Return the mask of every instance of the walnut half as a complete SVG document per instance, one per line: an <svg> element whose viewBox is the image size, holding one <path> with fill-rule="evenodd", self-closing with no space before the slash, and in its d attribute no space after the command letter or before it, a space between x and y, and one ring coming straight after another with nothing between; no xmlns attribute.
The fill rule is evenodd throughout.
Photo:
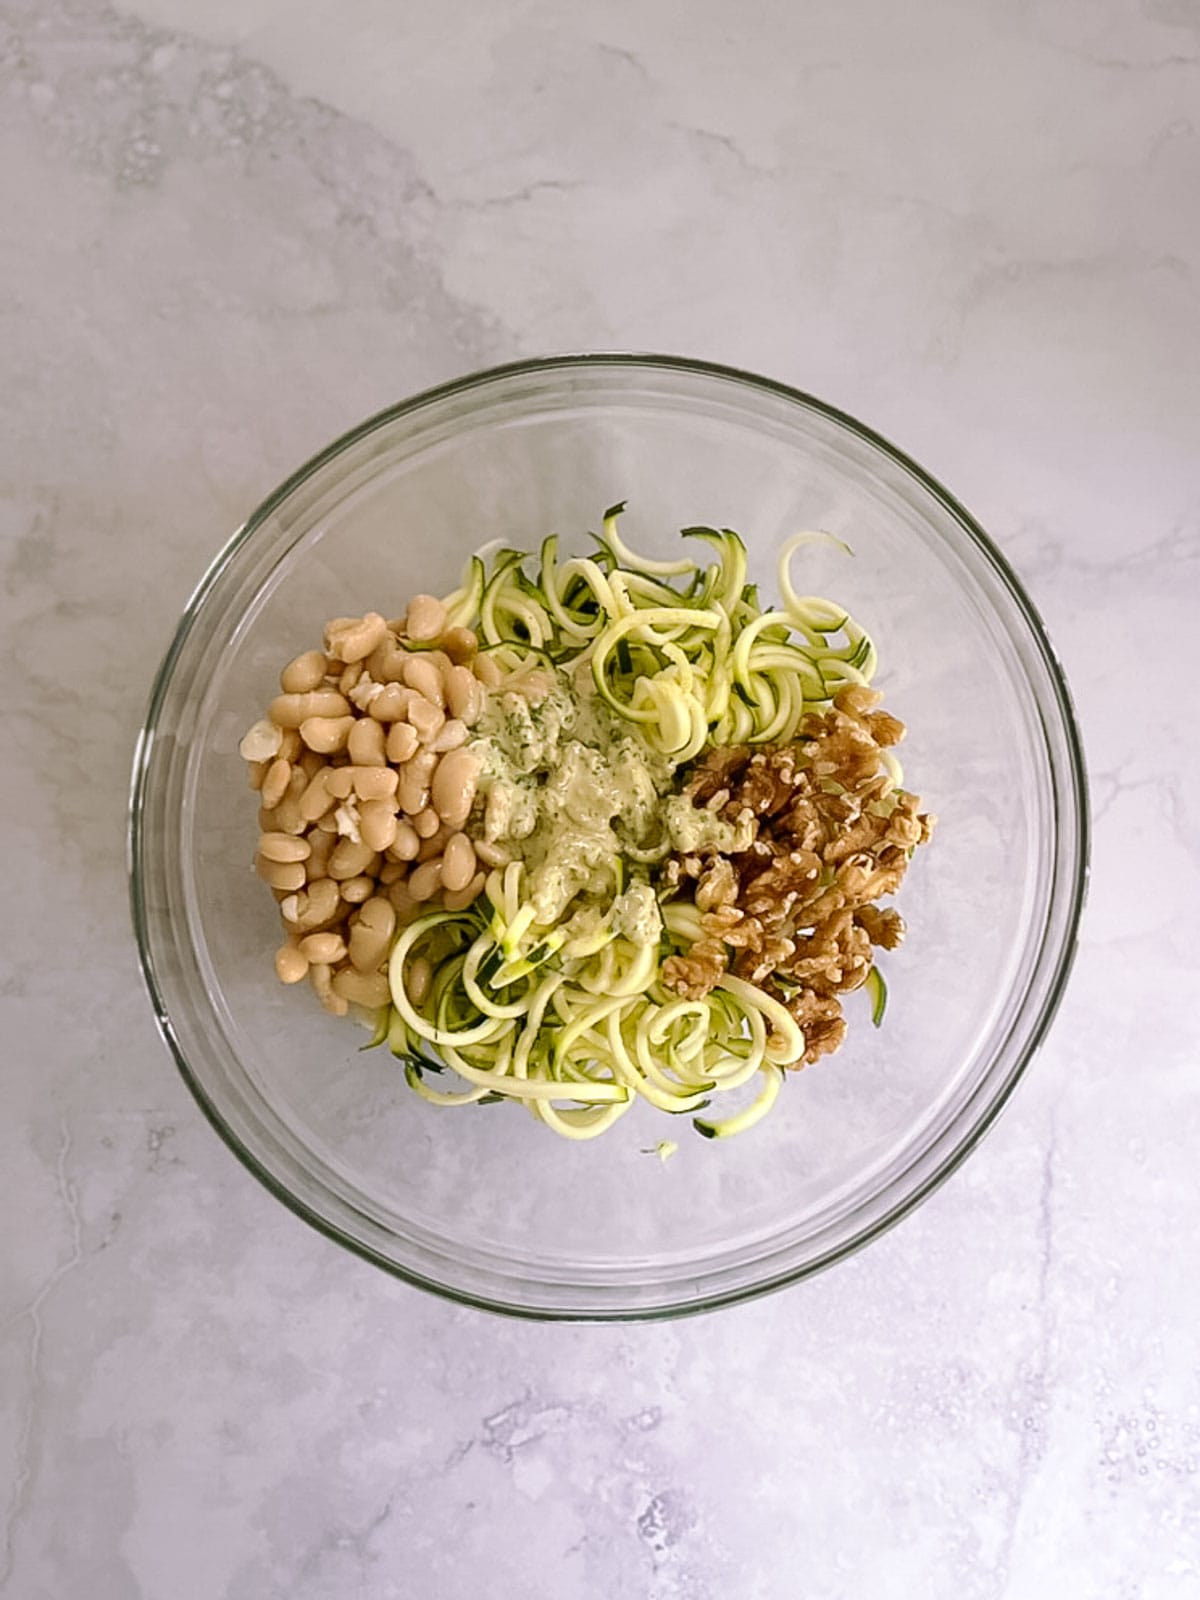
<svg viewBox="0 0 1200 1600"><path fill-rule="evenodd" d="M666 881L691 894L701 915L701 936L686 954L670 956L662 968L665 987L689 998L702 998L728 969L782 1001L805 1033L805 1049L796 1069L840 1048L846 1029L839 997L866 982L875 948L896 949L904 936L904 924L898 912L875 903L900 887L913 848L929 840L935 819L920 810L917 796L895 789L880 753L903 738L904 724L877 708L880 695L859 685L840 689L828 711L806 715L795 744L755 749L743 745L715 750L696 765L686 792L695 806L716 809L728 822L752 813L755 823L748 849L725 855L712 851L671 857Z"/></svg>

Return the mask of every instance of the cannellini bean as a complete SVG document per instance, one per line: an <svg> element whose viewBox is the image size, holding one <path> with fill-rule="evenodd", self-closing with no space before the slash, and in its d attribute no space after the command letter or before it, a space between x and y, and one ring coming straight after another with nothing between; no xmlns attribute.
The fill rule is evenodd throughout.
<svg viewBox="0 0 1200 1600"><path fill-rule="evenodd" d="M279 802L286 791L292 770L289 759L279 756L270 764L265 774L261 789L262 805L272 810Z"/></svg>
<svg viewBox="0 0 1200 1600"><path fill-rule="evenodd" d="M300 798L306 790L308 781L302 769L293 767L284 796L275 809L273 826L273 830L298 835L304 831L305 821L300 812Z"/></svg>
<svg viewBox="0 0 1200 1600"><path fill-rule="evenodd" d="M483 691L481 684L469 667L462 665L453 665L445 675L446 698L451 715L469 726L476 720L482 707Z"/></svg>
<svg viewBox="0 0 1200 1600"><path fill-rule="evenodd" d="M428 807L412 818L412 826L420 839L427 840L436 834L441 825L440 819L436 811L432 807Z"/></svg>
<svg viewBox="0 0 1200 1600"><path fill-rule="evenodd" d="M444 709L445 699L442 676L435 662L424 655L409 655L404 661L404 683L439 709Z"/></svg>
<svg viewBox="0 0 1200 1600"><path fill-rule="evenodd" d="M301 889L306 882L306 872L302 862L279 862L268 859L260 855L256 859L256 870L259 876L273 888L289 892Z"/></svg>
<svg viewBox="0 0 1200 1600"><path fill-rule="evenodd" d="M252 791L261 791L270 765L270 760L248 762L248 772L249 784Z"/></svg>
<svg viewBox="0 0 1200 1600"><path fill-rule="evenodd" d="M283 984L292 984L301 981L308 975L309 962L297 946L290 942L277 949L275 956L275 967L277 975Z"/></svg>
<svg viewBox="0 0 1200 1600"><path fill-rule="evenodd" d="M307 895L302 896L294 892L285 896L280 903L279 909L285 922L294 924L299 918L302 899L307 902Z"/></svg>
<svg viewBox="0 0 1200 1600"><path fill-rule="evenodd" d="M363 973L351 968L344 968L333 976L332 985L335 998L375 1010L389 1002L390 994L387 977L381 972Z"/></svg>
<svg viewBox="0 0 1200 1600"><path fill-rule="evenodd" d="M432 965L424 955L409 958L404 975L404 988L413 1006L420 1006L428 995L432 980Z"/></svg>
<svg viewBox="0 0 1200 1600"><path fill-rule="evenodd" d="M305 774L310 781L326 764L323 756L310 749L305 749L299 758L296 764Z"/></svg>
<svg viewBox="0 0 1200 1600"><path fill-rule="evenodd" d="M259 853L265 860L283 863L305 862L311 853L311 846L306 839L281 832L266 832L261 835L258 842Z"/></svg>
<svg viewBox="0 0 1200 1600"><path fill-rule="evenodd" d="M488 654L478 654L473 663L473 668L475 675L484 686L490 688L498 686L504 677L499 665Z"/></svg>
<svg viewBox="0 0 1200 1600"><path fill-rule="evenodd" d="M418 902L427 901L435 895L441 886L442 872L442 859L438 856L418 866L409 874L408 889L414 900Z"/></svg>
<svg viewBox="0 0 1200 1600"><path fill-rule="evenodd" d="M347 664L363 661L385 639L387 632L386 620L378 613L370 612L359 618L337 618L326 625L325 640L328 653L336 659Z"/></svg>
<svg viewBox="0 0 1200 1600"><path fill-rule="evenodd" d="M440 823L437 830L427 838L422 839L416 860L419 864L441 854L445 844L455 831Z"/></svg>
<svg viewBox="0 0 1200 1600"><path fill-rule="evenodd" d="M376 896L367 901L361 908L350 930L349 939L350 961L360 972L375 971L387 954L396 925L396 911L387 898Z"/></svg>
<svg viewBox="0 0 1200 1600"><path fill-rule="evenodd" d="M381 669L391 650L395 648L395 642L388 624L387 629L382 640L372 650L361 664L368 675L375 681L381 681Z"/></svg>
<svg viewBox="0 0 1200 1600"><path fill-rule="evenodd" d="M382 723L394 722L404 717L411 695L410 691L397 682L387 682L378 694L371 699L367 708L369 717Z"/></svg>
<svg viewBox="0 0 1200 1600"><path fill-rule="evenodd" d="M378 883L385 888L406 876L408 869L406 863L395 861L390 856L384 860L378 875Z"/></svg>
<svg viewBox="0 0 1200 1600"><path fill-rule="evenodd" d="M326 876L328 859L337 841L337 835L318 828L312 828L308 835L311 853L306 863L309 883Z"/></svg>
<svg viewBox="0 0 1200 1600"><path fill-rule="evenodd" d="M336 1015L345 1015L348 1010L348 1003L345 997L335 993L332 988L332 971L329 965L324 963L315 963L309 969L310 981L326 1009Z"/></svg>
<svg viewBox="0 0 1200 1600"><path fill-rule="evenodd" d="M333 795L330 789L330 781L333 775L333 770L323 765L309 781L299 801L299 811L302 818L309 823L315 822L326 814L333 804Z"/></svg>
<svg viewBox="0 0 1200 1600"><path fill-rule="evenodd" d="M465 748L461 747L441 757L431 780L431 797L433 805L444 822L459 829L469 814L474 798L478 779L479 763L475 755Z"/></svg>
<svg viewBox="0 0 1200 1600"><path fill-rule="evenodd" d="M420 750L401 766L397 794L401 810L413 816L425 809L429 799L431 782L436 778L439 759L435 753L427 750Z"/></svg>
<svg viewBox="0 0 1200 1600"><path fill-rule="evenodd" d="M363 663L359 661L346 665L338 677L337 685L339 692L350 698L363 674Z"/></svg>
<svg viewBox="0 0 1200 1600"><path fill-rule="evenodd" d="M470 840L465 833L457 832L446 843L442 860L442 884L447 891L454 892L464 889L476 873L476 856Z"/></svg>
<svg viewBox="0 0 1200 1600"><path fill-rule="evenodd" d="M404 677L404 664L410 652L392 643L382 655L377 671L373 674L379 682L389 686L402 686Z"/></svg>
<svg viewBox="0 0 1200 1600"><path fill-rule="evenodd" d="M411 701L408 710L408 721L416 731L421 743L432 743L446 722L444 711L422 695L416 694Z"/></svg>
<svg viewBox="0 0 1200 1600"><path fill-rule="evenodd" d="M289 762L294 762L302 752L303 746L297 728L291 728L283 731L279 752L279 756Z"/></svg>
<svg viewBox="0 0 1200 1600"><path fill-rule="evenodd" d="M344 901L350 904L360 904L369 898L375 891L375 883L373 877L366 875L360 875L342 882L341 887L341 896Z"/></svg>
<svg viewBox="0 0 1200 1600"><path fill-rule="evenodd" d="M361 801L371 801L388 799L394 796L398 786L399 774L395 769L386 766L353 768L349 769L353 774L353 790Z"/></svg>
<svg viewBox="0 0 1200 1600"><path fill-rule="evenodd" d="M404 924L412 921L420 908L411 893L406 878L395 882L388 887L387 898L396 911L398 922Z"/></svg>
<svg viewBox="0 0 1200 1600"><path fill-rule="evenodd" d="M316 716L305 719L300 726L301 737L310 750L322 754L338 753L344 748L355 719L349 715L333 717Z"/></svg>
<svg viewBox="0 0 1200 1600"><path fill-rule="evenodd" d="M244 760L252 762L268 761L274 759L279 752L283 737L282 726L277 718L270 720L264 719L254 723L244 736L239 745L239 753Z"/></svg>
<svg viewBox="0 0 1200 1600"><path fill-rule="evenodd" d="M363 875L369 875L377 866L377 852L365 842L357 842L344 836L336 844L328 860L327 871L329 878L339 882Z"/></svg>
<svg viewBox="0 0 1200 1600"><path fill-rule="evenodd" d="M327 877L310 883L307 895L301 896L295 921L299 929L309 931L336 918L341 909L338 885Z"/></svg>
<svg viewBox="0 0 1200 1600"><path fill-rule="evenodd" d="M399 721L394 723L388 734L386 742L386 754L389 761L400 764L410 759L416 752L419 742L417 731L407 722Z"/></svg>
<svg viewBox="0 0 1200 1600"><path fill-rule="evenodd" d="M319 689L305 693L290 693L277 696L271 703L269 710L271 721L281 729L299 729L306 720L313 717L336 718L349 715L351 708L346 698L335 690Z"/></svg>
<svg viewBox="0 0 1200 1600"><path fill-rule="evenodd" d="M328 668L326 657L321 651L312 650L295 657L280 673L280 686L285 694L307 693L320 688Z"/></svg>
<svg viewBox="0 0 1200 1600"><path fill-rule="evenodd" d="M483 889L486 879L485 873L479 872L463 890L445 892L443 896L443 905L447 911L460 911L473 903Z"/></svg>
<svg viewBox="0 0 1200 1600"><path fill-rule="evenodd" d="M456 718L451 718L445 722L441 729L429 743L430 747L437 753L446 753L465 744L468 737L468 729L464 722Z"/></svg>
<svg viewBox="0 0 1200 1600"><path fill-rule="evenodd" d="M386 764L384 732L380 723L372 718L367 717L356 720L349 733L347 747L350 760L355 765L365 767L382 767Z"/></svg>
<svg viewBox="0 0 1200 1600"><path fill-rule="evenodd" d="M408 637L417 641L430 641L438 638L446 627L447 614L445 605L435 597L425 593L413 597L408 606L406 616Z"/></svg>
<svg viewBox="0 0 1200 1600"><path fill-rule="evenodd" d="M421 840L413 824L401 816L397 821L397 828L395 836L386 853L395 862L405 862L414 860L420 848Z"/></svg>
<svg viewBox="0 0 1200 1600"><path fill-rule="evenodd" d="M349 798L353 790L354 769L348 765L336 768L327 768L325 782L330 795L339 800L344 800Z"/></svg>
<svg viewBox="0 0 1200 1600"><path fill-rule="evenodd" d="M331 966L346 957L348 947L340 934L330 931L309 934L299 941L299 949L310 964L323 962Z"/></svg>
<svg viewBox="0 0 1200 1600"><path fill-rule="evenodd" d="M463 664L473 660L478 648L478 640L476 634L469 628L458 626L449 629L443 634L440 644L452 663Z"/></svg>
<svg viewBox="0 0 1200 1600"><path fill-rule="evenodd" d="M338 799L347 800L353 792L361 800L384 799L394 794L398 784L398 774L392 769L385 767L359 767L348 765L331 770L327 782L330 793Z"/></svg>
<svg viewBox="0 0 1200 1600"><path fill-rule="evenodd" d="M359 830L362 842L376 852L386 851L394 840L397 828L396 800L377 799L363 802L359 811Z"/></svg>

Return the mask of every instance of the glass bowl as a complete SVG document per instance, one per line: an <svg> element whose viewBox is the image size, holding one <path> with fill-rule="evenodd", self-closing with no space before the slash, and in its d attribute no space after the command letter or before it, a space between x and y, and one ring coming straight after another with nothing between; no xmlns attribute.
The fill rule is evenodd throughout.
<svg viewBox="0 0 1200 1600"><path fill-rule="evenodd" d="M1064 680L1036 612L1004 560L970 516L921 468L856 420L778 383L697 361L599 354L532 361L477 374L410 399L360 425L299 470L260 506L215 560L188 604L154 686L133 774L130 843L133 916L145 974L160 1027L195 1098L232 1150L285 1203L332 1238L412 1282L467 1303L539 1318L639 1319L713 1308L792 1282L839 1260L904 1215L953 1170L996 1117L1049 1024L1068 973L1086 877L1086 803L1080 746ZM876 639L886 706L906 721L905 780L941 818L933 844L919 855L899 895L909 939L886 960L891 1000L882 1030L872 1029L865 994L848 996L849 1038L841 1053L789 1078L772 1114L750 1133L716 1144L641 1104L595 1143L567 1143L508 1104L438 1109L413 1096L387 1050L359 1052L365 1035L274 978L277 911L251 869L257 812L236 746L273 693L280 664L319 639L325 618L372 609L396 615L414 592L452 589L468 552L490 538L532 548L551 530L579 549L609 503L624 499L626 537L655 554L676 553L679 528L699 523L739 529L765 596L775 594L775 549L797 528L825 528L849 542L853 558L821 546L803 552L803 588L842 601ZM653 1146L673 1136L680 1149L664 1164Z"/></svg>

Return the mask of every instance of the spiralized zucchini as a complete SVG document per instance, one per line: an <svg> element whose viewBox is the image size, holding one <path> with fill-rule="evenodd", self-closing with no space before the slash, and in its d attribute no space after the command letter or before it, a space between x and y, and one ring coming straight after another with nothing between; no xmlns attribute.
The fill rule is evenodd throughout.
<svg viewBox="0 0 1200 1600"><path fill-rule="evenodd" d="M393 1052L405 1059L407 1081L418 1094L435 1104L466 1104L491 1096L520 1101L556 1132L576 1140L592 1138L607 1130L640 1096L663 1111L681 1115L706 1108L713 1096L739 1087L761 1072L773 1099L782 1066L804 1049L803 1035L785 1010L758 988L727 974L719 988L702 1001L682 1000L664 990L655 978L663 952L658 945L638 946L611 932L600 949L574 957L554 941L553 932L512 913L514 886L519 894L520 864L515 875L492 873L485 891L488 911L432 912L404 928L392 951L389 976L394 1002L387 1038ZM421 1008L412 1003L406 985L408 963L420 955L435 963L434 985ZM448 1093L427 1083L426 1073L441 1074L445 1066L466 1083L465 1092ZM735 1119L739 1127L749 1126L770 1104L765 1095ZM722 1123L704 1123L705 1133L721 1132Z"/></svg>
<svg viewBox="0 0 1200 1600"><path fill-rule="evenodd" d="M607 510L596 555L559 561L557 537L545 539L538 558L505 548L493 555L490 571L481 557L473 558L460 590L447 601L455 622L478 612L480 636L514 666L535 656L559 666L587 662L596 692L615 713L636 724L651 747L681 765L713 745L788 741L795 736L805 711L826 703L844 684L869 682L877 665L874 647L864 630L828 599L797 594L791 578L792 559L802 547L823 541L849 553L847 545L820 531L799 532L785 543L778 558L782 608L762 613L747 578L745 543L733 531L691 526L682 536L711 545L717 558L703 569L693 560L655 561L638 555L625 544L617 529L623 503Z"/></svg>
<svg viewBox="0 0 1200 1600"><path fill-rule="evenodd" d="M780 1090L783 1067L802 1057L805 1037L786 1009L761 989L728 973L703 1000L681 1000L658 980L666 956L688 948L699 931L693 904L663 902L661 936L638 945L617 928L611 904L584 925L539 925L524 892L524 869L519 861L490 874L484 895L464 912L431 911L401 930L391 953L386 1039L417 1095L440 1106L515 1100L564 1138L586 1141L607 1131L639 1098L670 1114L697 1114L719 1098L750 1086L748 1102L722 1119L694 1118L697 1130L710 1139L741 1131L766 1115ZM688 528L683 537L711 546L715 560L654 561L631 551L618 531L619 504L606 512L595 555L560 560L557 538L547 538L537 556L506 548L472 558L459 589L446 600L451 623L472 626L513 687L531 673L567 673L574 684L587 686L674 771L715 746L791 741L807 711L823 709L841 685L870 682L877 658L869 637L841 608L822 598L797 594L790 572L799 549L821 540L846 548L822 532L799 533L783 546L779 559L780 608L763 612L747 579L746 547L730 529ZM430 963L433 979L419 1005L411 998L406 976L417 957ZM630 859L621 878L648 879L647 866Z"/></svg>

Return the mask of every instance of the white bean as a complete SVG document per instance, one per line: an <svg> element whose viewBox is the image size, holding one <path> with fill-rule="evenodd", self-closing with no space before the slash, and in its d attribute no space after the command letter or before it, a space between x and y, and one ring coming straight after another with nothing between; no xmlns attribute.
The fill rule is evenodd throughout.
<svg viewBox="0 0 1200 1600"><path fill-rule="evenodd" d="M388 760L398 765L409 760L416 752L419 742L417 730L405 721L396 721L388 733L386 744L386 753Z"/></svg>
<svg viewBox="0 0 1200 1600"><path fill-rule="evenodd" d="M308 974L309 962L296 945L289 943L277 949L275 956L275 968L280 981L285 984L293 984L303 980Z"/></svg>
<svg viewBox="0 0 1200 1600"><path fill-rule="evenodd" d="M440 857L428 861L418 866L410 873L407 886L412 898L418 902L427 901L435 895L441 886L442 870L442 862Z"/></svg>
<svg viewBox="0 0 1200 1600"><path fill-rule="evenodd" d="M377 1009L389 1003L390 995L387 977L381 972L362 973L352 968L343 968L332 977L332 987L335 998L371 1009Z"/></svg>
<svg viewBox="0 0 1200 1600"><path fill-rule="evenodd" d="M252 725L239 743L239 753L245 761L258 762L272 760L278 754L284 737L281 725L276 725L276 720L267 720L263 719Z"/></svg>
<svg viewBox="0 0 1200 1600"><path fill-rule="evenodd" d="M444 892L443 899L444 908L449 911L460 911L472 904L484 887L486 875L480 871L463 890Z"/></svg>
<svg viewBox="0 0 1200 1600"><path fill-rule="evenodd" d="M394 800L376 799L363 802L359 809L359 830L363 844L378 852L386 851L394 841L397 829L396 804Z"/></svg>
<svg viewBox="0 0 1200 1600"><path fill-rule="evenodd" d="M386 620L378 613L370 612L359 618L337 618L328 623L325 629L325 640L328 652L334 658L347 664L363 660L385 639L387 632Z"/></svg>
<svg viewBox="0 0 1200 1600"><path fill-rule="evenodd" d="M445 699L443 680L436 663L421 655L412 655L406 658L404 665L404 681L408 686L440 709L444 709Z"/></svg>
<svg viewBox="0 0 1200 1600"><path fill-rule="evenodd" d="M332 966L345 957L347 953L347 946L340 934L333 932L311 933L299 941L299 950L311 964L323 962Z"/></svg>
<svg viewBox="0 0 1200 1600"><path fill-rule="evenodd" d="M350 714L336 717L317 716L306 718L300 725L301 737L312 752L326 755L339 752L344 749L355 720Z"/></svg>
<svg viewBox="0 0 1200 1600"><path fill-rule="evenodd" d="M421 840L428 840L437 833L441 825L440 819L437 812L430 806L413 817L411 826Z"/></svg>
<svg viewBox="0 0 1200 1600"><path fill-rule="evenodd" d="M279 756L269 766L265 774L261 789L261 801L264 807L272 809L279 803L287 789L291 774L291 764L287 758Z"/></svg>
<svg viewBox="0 0 1200 1600"><path fill-rule="evenodd" d="M444 822L458 829L465 822L474 800L480 764L474 754L465 748L461 747L442 756L431 779L431 801Z"/></svg>
<svg viewBox="0 0 1200 1600"><path fill-rule="evenodd" d="M351 707L346 698L335 690L318 690L307 693L293 693L278 695L271 703L268 713L272 723L277 724L280 729L298 729L308 719L313 717L334 718L350 715Z"/></svg>
<svg viewBox="0 0 1200 1600"><path fill-rule="evenodd" d="M483 691L479 681L466 665L454 665L448 671L445 678L447 702L453 716L469 725L475 721L482 707Z"/></svg>
<svg viewBox="0 0 1200 1600"><path fill-rule="evenodd" d="M402 817L397 819L396 834L387 852L392 861L405 862L415 859L420 848L421 840L413 824Z"/></svg>
<svg viewBox="0 0 1200 1600"><path fill-rule="evenodd" d="M438 638L446 627L447 613L444 604L437 598L427 594L419 594L410 601L407 611L407 631L410 638L417 641L428 641Z"/></svg>
<svg viewBox="0 0 1200 1600"><path fill-rule="evenodd" d="M463 890L474 876L476 869L476 856L470 840L463 832L456 832L446 843L442 860L442 885L448 891L453 892Z"/></svg>
<svg viewBox="0 0 1200 1600"><path fill-rule="evenodd" d="M383 896L375 896L363 905L350 931L349 950L351 963L361 972L375 971L386 955L396 926L396 912L391 903Z"/></svg>
<svg viewBox="0 0 1200 1600"><path fill-rule="evenodd" d="M432 743L445 725L446 719L444 711L422 695L416 694L410 703L408 711L408 721L416 731L421 742L427 744Z"/></svg>
<svg viewBox="0 0 1200 1600"><path fill-rule="evenodd" d="M381 724L370 717L356 720L348 735L347 745L350 761L357 766L368 767L382 767L386 764L385 747L385 738Z"/></svg>
<svg viewBox="0 0 1200 1600"><path fill-rule="evenodd" d="M280 686L285 694L306 693L320 688L328 668L326 657L321 651L312 650L295 657L280 673Z"/></svg>
<svg viewBox="0 0 1200 1600"><path fill-rule="evenodd" d="M311 845L303 838L280 832L265 832L259 838L258 847L260 855L268 861L283 863L305 862L311 854Z"/></svg>

